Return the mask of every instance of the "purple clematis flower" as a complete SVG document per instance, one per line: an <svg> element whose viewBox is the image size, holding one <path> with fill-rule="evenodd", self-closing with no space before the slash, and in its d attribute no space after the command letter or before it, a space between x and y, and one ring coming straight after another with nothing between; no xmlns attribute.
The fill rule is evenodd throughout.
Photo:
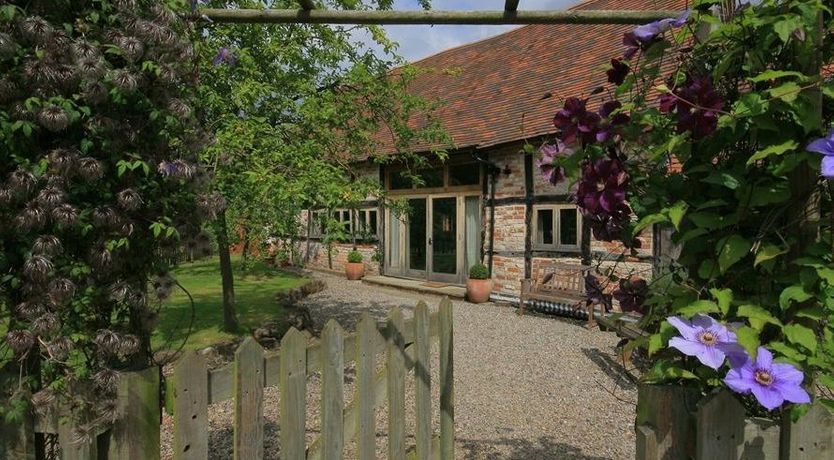
<svg viewBox="0 0 834 460"><path fill-rule="evenodd" d="M616 85L620 85L624 82L626 77L630 71L630 66L621 59L615 58L611 60L611 68L607 70L608 81Z"/></svg>
<svg viewBox="0 0 834 460"><path fill-rule="evenodd" d="M232 53L230 49L226 47L221 47L218 51L218 53L213 60L213 65L218 66L226 63L230 67L235 65L237 58Z"/></svg>
<svg viewBox="0 0 834 460"><path fill-rule="evenodd" d="M583 169L583 173L578 185L576 195L577 203L580 208L592 214L597 214L601 213L612 214L623 208L628 207L625 203L626 197L626 190L629 180L629 176L620 160L615 158L602 158L592 162L588 162Z"/></svg>
<svg viewBox="0 0 834 460"><path fill-rule="evenodd" d="M605 142L615 134L616 127L629 122L630 118L628 115L618 111L622 108L622 104L618 101L607 101L599 108L599 115L601 119L596 132L595 137L598 142Z"/></svg>
<svg viewBox="0 0 834 460"><path fill-rule="evenodd" d="M774 363L772 353L764 347L759 347L755 361L748 356L743 364L735 367L729 371L724 380L728 387L734 391L743 394L752 393L760 404L769 410L776 409L786 401L797 403L810 403L810 397L806 390L801 386L804 378L803 373L790 364Z"/></svg>
<svg viewBox="0 0 834 460"><path fill-rule="evenodd" d="M669 346L678 350L685 355L695 357L704 365L717 370L724 362L725 358L729 357L732 363L740 363L743 350L737 343L736 334L707 315L698 314L690 321L680 317L674 316L667 318L668 322L678 330L681 336L670 339Z"/></svg>
<svg viewBox="0 0 834 460"><path fill-rule="evenodd" d="M558 140L554 143L549 143L542 146L539 150L543 157L536 161L536 165L541 172L544 178L554 185L562 182L565 178L565 171L563 167L553 163L557 157L563 157L571 155L573 151L565 146L561 141Z"/></svg>
<svg viewBox="0 0 834 460"><path fill-rule="evenodd" d="M716 130L719 115L724 106L724 101L714 88L711 79L707 76L697 76L689 75L685 84L674 89L673 94L662 94L659 99L659 109L665 113L674 112L677 119L677 129L679 133L690 131L694 139L699 139L710 135Z"/></svg>
<svg viewBox="0 0 834 460"><path fill-rule="evenodd" d="M823 158L821 164L821 175L829 179L834 179L834 128L829 133L827 137L814 140L806 147L807 151L819 153L823 155Z"/></svg>
<svg viewBox="0 0 834 460"><path fill-rule="evenodd" d="M649 44L666 31L683 26L688 20L691 12L688 9L677 18L667 18L636 27L633 32L635 38L643 44Z"/></svg>

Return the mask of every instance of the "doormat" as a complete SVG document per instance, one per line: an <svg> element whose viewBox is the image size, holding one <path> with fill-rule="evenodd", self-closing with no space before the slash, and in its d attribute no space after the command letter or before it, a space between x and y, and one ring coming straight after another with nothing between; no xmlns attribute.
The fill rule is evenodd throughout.
<svg viewBox="0 0 834 460"><path fill-rule="evenodd" d="M429 287L436 288L440 288L450 286L450 284L441 282L430 281L423 284L424 286Z"/></svg>

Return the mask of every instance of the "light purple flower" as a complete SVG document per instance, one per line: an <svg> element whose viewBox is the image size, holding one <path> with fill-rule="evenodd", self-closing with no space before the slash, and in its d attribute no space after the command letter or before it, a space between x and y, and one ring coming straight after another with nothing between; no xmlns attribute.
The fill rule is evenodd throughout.
<svg viewBox="0 0 834 460"><path fill-rule="evenodd" d="M795 403L810 403L810 397L806 390L801 386L804 378L803 373L790 364L774 363L772 353L764 347L758 347L756 362L748 356L744 363L730 370L724 380L728 387L734 391L743 394L752 393L760 404L769 410L777 408L787 401Z"/></svg>
<svg viewBox="0 0 834 460"><path fill-rule="evenodd" d="M743 350L737 343L736 334L707 315L698 314L690 321L680 317L674 316L667 318L668 322L678 330L681 335L670 339L669 346L675 348L685 355L695 357L704 365L717 370L724 362L725 358L729 357L732 362L740 362L736 358L743 354Z"/></svg>
<svg viewBox="0 0 834 460"><path fill-rule="evenodd" d="M642 43L645 44L653 41L660 35L669 30L683 26L688 20L691 12L688 9L677 18L667 18L636 27L633 32L635 37Z"/></svg>
<svg viewBox="0 0 834 460"><path fill-rule="evenodd" d="M823 158L821 164L821 173L825 178L834 179L834 128L829 133L827 137L814 140L806 147L807 151L819 153L823 155Z"/></svg>
<svg viewBox="0 0 834 460"><path fill-rule="evenodd" d="M226 47L222 47L218 49L218 53L213 60L213 65L218 66L226 63L230 67L235 65L237 57L233 55L230 49Z"/></svg>
<svg viewBox="0 0 834 460"><path fill-rule="evenodd" d="M557 157L564 157L569 156L573 153L572 149L567 148L561 141L556 140L556 142L543 145L539 150L543 157L537 160L536 164L545 179L552 184L556 185L565 179L565 172L563 167L555 163Z"/></svg>

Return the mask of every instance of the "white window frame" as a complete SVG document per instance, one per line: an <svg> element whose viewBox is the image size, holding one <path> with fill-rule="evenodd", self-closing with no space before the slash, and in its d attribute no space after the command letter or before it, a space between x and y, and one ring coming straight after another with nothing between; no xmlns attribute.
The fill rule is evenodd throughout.
<svg viewBox="0 0 834 460"><path fill-rule="evenodd" d="M580 252L582 241L582 216L575 205L567 204L557 204L553 205L533 205L532 232L533 248L537 250L544 250L566 252ZM561 243L561 210L570 209L575 211L577 216L577 232L575 245L566 245ZM538 229L539 213L540 210L551 210L553 218L553 244L548 244L538 243L539 239Z"/></svg>

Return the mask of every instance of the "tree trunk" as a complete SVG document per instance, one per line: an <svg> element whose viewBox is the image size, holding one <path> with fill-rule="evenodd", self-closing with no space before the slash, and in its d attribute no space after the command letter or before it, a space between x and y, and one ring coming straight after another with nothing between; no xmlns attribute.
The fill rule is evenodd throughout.
<svg viewBox="0 0 834 460"><path fill-rule="evenodd" d="M219 255L223 297L222 302L224 324L223 329L227 331L233 331L237 330L239 326L236 313L234 289L234 279L231 261L227 224L225 211L218 214L217 225L217 229L218 251Z"/></svg>

